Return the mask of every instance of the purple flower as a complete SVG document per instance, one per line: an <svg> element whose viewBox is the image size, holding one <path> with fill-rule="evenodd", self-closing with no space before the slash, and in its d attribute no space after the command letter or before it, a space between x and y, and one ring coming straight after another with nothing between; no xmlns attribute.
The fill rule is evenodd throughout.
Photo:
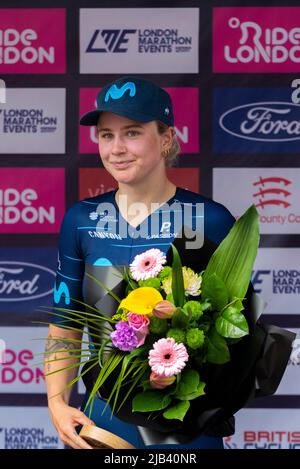
<svg viewBox="0 0 300 469"><path fill-rule="evenodd" d="M132 327L127 323L129 322L121 321L116 324L115 331L111 332L111 337L113 345L123 351L131 351L137 347L138 343L138 339Z"/></svg>

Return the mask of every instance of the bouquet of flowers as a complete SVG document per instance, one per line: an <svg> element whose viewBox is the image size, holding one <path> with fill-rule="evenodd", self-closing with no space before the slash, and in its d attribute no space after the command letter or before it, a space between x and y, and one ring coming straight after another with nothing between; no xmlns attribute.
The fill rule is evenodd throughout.
<svg viewBox="0 0 300 469"><path fill-rule="evenodd" d="M193 422L202 430L211 418L211 410L215 416L223 410L223 417L230 415L244 404L255 388L252 364L256 362L262 349L266 344L265 335L257 341L251 339L245 347L243 343L255 330L256 321L247 302L251 275L259 243L258 214L253 205L235 223L227 236L218 247L214 246L206 266L201 272L185 264L185 255L180 255L173 243L167 257L158 249L150 249L136 256L131 264L120 269L122 275L111 283L112 288L87 271L86 276L93 281L92 289L101 291L100 300L85 305L85 311L56 308L55 314L63 319L71 316L80 331L84 323L88 326L90 357L85 361L87 349L73 345L81 357L79 365L85 364L80 374L68 386L72 386L81 376L90 393L86 406L92 410L94 400L97 395L105 399L113 414L128 421L157 430L167 431L185 428ZM233 400L235 386L243 394L225 411L227 401ZM200 250L192 253L195 263L200 265L196 258L202 254ZM286 364L285 357L280 368L278 384ZM241 353L245 356L240 363ZM256 351L251 355L251 348Z"/></svg>

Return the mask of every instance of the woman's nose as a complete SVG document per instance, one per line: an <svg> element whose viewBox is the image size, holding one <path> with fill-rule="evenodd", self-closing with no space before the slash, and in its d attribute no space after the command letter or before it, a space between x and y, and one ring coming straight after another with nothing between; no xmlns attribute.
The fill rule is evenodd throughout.
<svg viewBox="0 0 300 469"><path fill-rule="evenodd" d="M123 140L121 137L115 136L114 140L113 138L113 143L112 152L116 154L122 153L125 152L126 148Z"/></svg>

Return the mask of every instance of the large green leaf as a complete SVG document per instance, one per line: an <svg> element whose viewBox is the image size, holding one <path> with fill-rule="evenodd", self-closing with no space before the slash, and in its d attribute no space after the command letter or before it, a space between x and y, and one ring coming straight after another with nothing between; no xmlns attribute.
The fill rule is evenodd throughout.
<svg viewBox="0 0 300 469"><path fill-rule="evenodd" d="M219 335L214 326L210 331L207 337L208 344L207 357L207 361L212 363L219 364L224 364L230 360L230 353L225 339Z"/></svg>
<svg viewBox="0 0 300 469"><path fill-rule="evenodd" d="M163 414L163 416L167 419L176 419L182 421L183 421L184 418L191 404L187 401L182 401L166 410Z"/></svg>
<svg viewBox="0 0 300 469"><path fill-rule="evenodd" d="M182 270L182 266L179 254L175 246L171 244L173 252L172 273L172 292L174 300L175 305L181 307L184 305L185 298L184 287L183 275Z"/></svg>
<svg viewBox="0 0 300 469"><path fill-rule="evenodd" d="M209 299L212 305L214 310L220 311L227 305L229 300L226 286L223 280L214 272L206 281L202 287L202 299Z"/></svg>
<svg viewBox="0 0 300 469"><path fill-rule="evenodd" d="M220 244L210 259L203 275L202 286L202 290L206 290L206 284L211 276L215 273L224 281L229 295L230 300L235 297L244 298L250 282L253 266L257 253L259 241L259 219L258 212L253 204L234 224L229 233Z"/></svg>
<svg viewBox="0 0 300 469"><path fill-rule="evenodd" d="M222 336L228 338L234 338L232 339L240 338L248 334L249 334L249 328L245 316L241 313L232 305L224 309L220 317L217 319L215 324L217 332Z"/></svg>
<svg viewBox="0 0 300 469"><path fill-rule="evenodd" d="M132 403L132 407L133 411L144 412L149 412L154 411L161 410L167 407L171 402L171 397L163 392L159 391L145 391L145 392L137 394L133 399Z"/></svg>

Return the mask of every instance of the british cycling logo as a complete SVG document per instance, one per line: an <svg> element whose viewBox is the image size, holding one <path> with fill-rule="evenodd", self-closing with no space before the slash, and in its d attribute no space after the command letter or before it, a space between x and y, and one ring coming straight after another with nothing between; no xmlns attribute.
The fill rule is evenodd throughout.
<svg viewBox="0 0 300 469"><path fill-rule="evenodd" d="M158 28L149 28L145 29L96 29L93 33L85 51L87 53L126 53L129 47L135 47L136 43L138 53L157 53L190 52L192 48L192 36L185 35L181 35L177 28L156 29Z"/></svg>
<svg viewBox="0 0 300 469"><path fill-rule="evenodd" d="M252 195L254 199L255 207L262 209L269 206L279 206L286 209L291 206L291 204L288 199L291 195L291 191L287 190L292 183L290 179L284 177L278 176L271 176L267 177L260 177L251 184L255 187L255 191Z"/></svg>
<svg viewBox="0 0 300 469"><path fill-rule="evenodd" d="M230 109L223 113L219 119L219 125L225 132L235 137L248 140L266 142L283 142L300 140L300 104L296 104L288 102L274 101L267 101L265 102L257 102L240 105Z"/></svg>
<svg viewBox="0 0 300 469"><path fill-rule="evenodd" d="M52 293L53 289L42 291L40 284L41 285L50 285L55 277L55 272L42 265L24 262L4 261L0 261L0 302L16 302L33 300L44 297Z"/></svg>

